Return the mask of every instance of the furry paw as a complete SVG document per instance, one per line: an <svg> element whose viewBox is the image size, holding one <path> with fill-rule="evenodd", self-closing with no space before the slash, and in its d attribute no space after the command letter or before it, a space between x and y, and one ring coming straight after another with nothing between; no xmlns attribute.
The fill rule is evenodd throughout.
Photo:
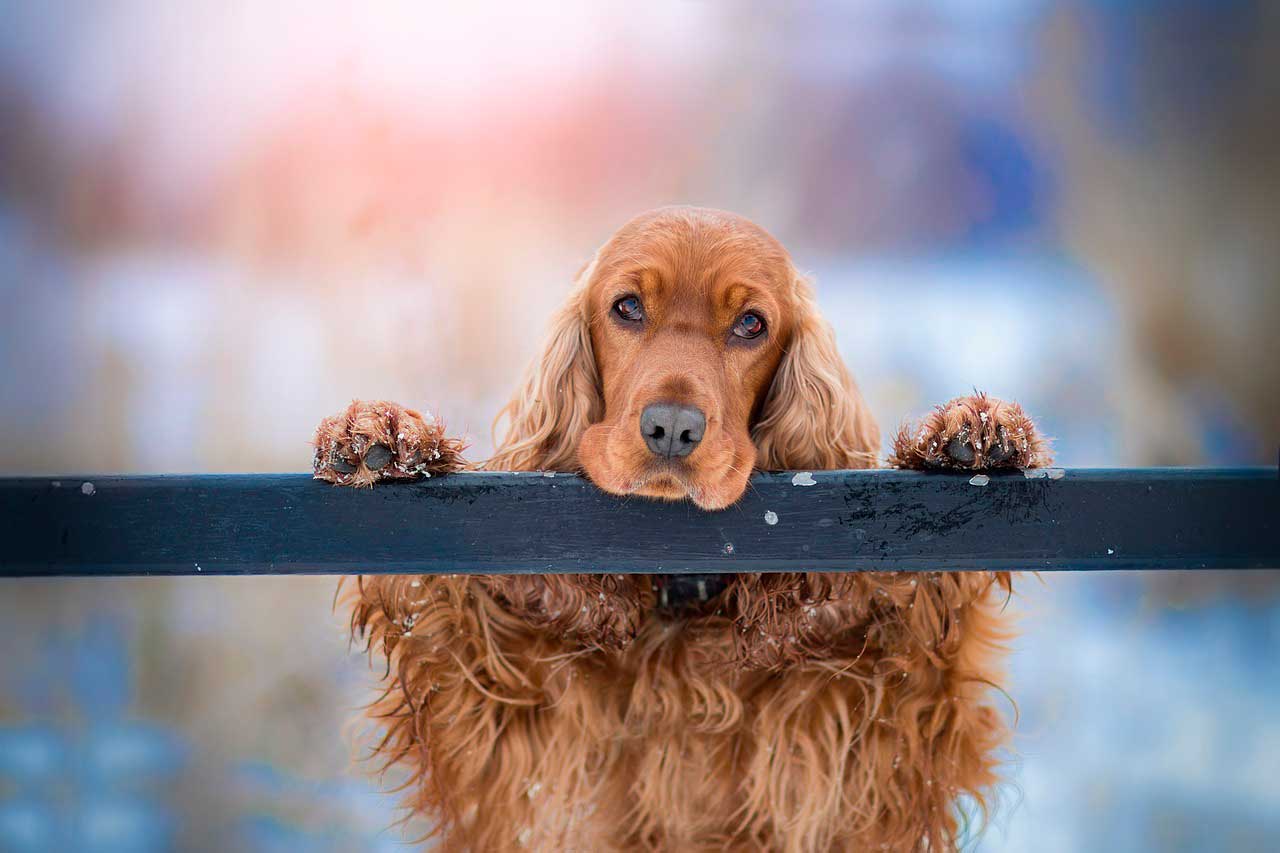
<svg viewBox="0 0 1280 853"><path fill-rule="evenodd" d="M465 465L461 456L463 441L445 436L444 425L432 417L390 402L380 401L355 401L344 411L321 422L315 434L313 466L315 478L341 485L368 486L383 480L406 480L453 472Z"/></svg>
<svg viewBox="0 0 1280 853"><path fill-rule="evenodd" d="M1031 420L1018 404L988 397L984 392L956 398L938 407L924 418L918 427L903 423L896 437L890 463L899 468L922 469L956 468L961 469L1030 468L1047 466L1053 461L1047 440L1042 437Z"/></svg>

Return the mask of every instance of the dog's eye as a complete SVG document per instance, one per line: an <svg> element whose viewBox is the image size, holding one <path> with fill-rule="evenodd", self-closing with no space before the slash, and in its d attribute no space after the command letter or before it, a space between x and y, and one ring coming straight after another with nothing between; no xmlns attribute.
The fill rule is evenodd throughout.
<svg viewBox="0 0 1280 853"><path fill-rule="evenodd" d="M617 301L614 306L614 311L623 318L629 321L637 322L642 320L644 316L643 312L643 308L638 298L631 296L627 296Z"/></svg>
<svg viewBox="0 0 1280 853"><path fill-rule="evenodd" d="M752 339L758 337L765 329L765 323L763 318L756 314L749 312L740 317L733 329L733 334L739 337L747 339Z"/></svg>

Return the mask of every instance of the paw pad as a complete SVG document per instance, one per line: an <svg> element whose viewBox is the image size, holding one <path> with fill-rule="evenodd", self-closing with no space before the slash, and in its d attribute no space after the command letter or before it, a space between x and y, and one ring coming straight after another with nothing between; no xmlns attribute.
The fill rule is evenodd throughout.
<svg viewBox="0 0 1280 853"><path fill-rule="evenodd" d="M363 460L365 465L371 470L380 470L386 466L391 460L393 455L391 448L384 444L379 443L372 446L366 453Z"/></svg>
<svg viewBox="0 0 1280 853"><path fill-rule="evenodd" d="M949 440L946 446L947 455L956 463L964 465L972 464L976 457L975 449L969 440L967 430Z"/></svg>

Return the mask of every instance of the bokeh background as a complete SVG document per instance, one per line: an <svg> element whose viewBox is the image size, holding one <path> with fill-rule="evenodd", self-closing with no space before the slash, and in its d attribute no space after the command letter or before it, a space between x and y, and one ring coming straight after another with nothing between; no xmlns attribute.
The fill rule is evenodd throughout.
<svg viewBox="0 0 1280 853"><path fill-rule="evenodd" d="M307 470L313 425L354 397L385 397L437 411L472 438L474 459L491 449L490 425L582 261L634 212L675 201L733 209L771 228L815 279L844 351L884 428L975 385L1026 403L1070 466L1275 464L1280 437L1280 6L1212 0L884 0L752 5L659 0L642 5L566 0L555 4L252 2L0 1L0 474ZM388 828L400 815L357 761L355 715L374 677L347 645L329 578L0 581L0 851L401 850L421 827ZM1280 850L1280 586L1274 573L1094 574L1023 579L1011 689L1022 715L999 812L970 848L983 851Z"/></svg>

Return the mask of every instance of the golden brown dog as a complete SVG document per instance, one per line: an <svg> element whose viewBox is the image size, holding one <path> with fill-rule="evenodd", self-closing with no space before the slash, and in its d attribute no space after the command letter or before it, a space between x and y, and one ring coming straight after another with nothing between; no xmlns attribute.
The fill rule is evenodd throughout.
<svg viewBox="0 0 1280 853"><path fill-rule="evenodd" d="M387 664L384 692L370 710L385 732L376 753L413 771L406 804L431 820L444 850L943 850L956 844L963 802L983 811L1006 727L987 695L1000 676L1001 606L1011 587L1006 572L726 574L692 592L682 578L638 575L382 576L359 578L351 597L352 627ZM587 265L553 327L545 350L505 410L510 428L486 469L582 472L608 493L692 501L708 511L730 506L743 494L751 470L868 468L877 464L878 431L815 307L812 291L775 238L739 216L704 209L668 208L641 215L618 231ZM461 447L434 421L390 402L359 402L321 424L316 437L315 475L335 483L359 485L457 470ZM907 467L989 468L1048 464L1048 450L1018 406L978 395L953 400L896 437L892 463Z"/></svg>

